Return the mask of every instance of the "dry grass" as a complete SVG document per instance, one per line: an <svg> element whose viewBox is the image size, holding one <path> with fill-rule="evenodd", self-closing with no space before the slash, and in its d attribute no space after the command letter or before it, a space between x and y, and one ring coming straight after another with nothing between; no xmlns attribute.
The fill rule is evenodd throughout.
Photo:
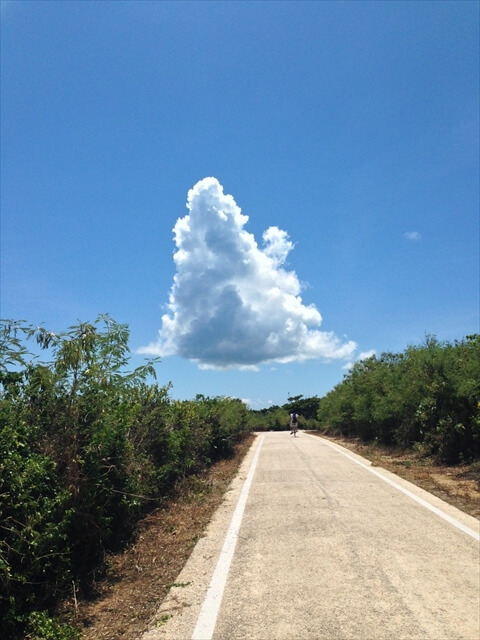
<svg viewBox="0 0 480 640"><path fill-rule="evenodd" d="M85 640L136 640L145 629L169 590L210 520L254 439L252 434L235 448L235 454L231 459L220 461L199 478L189 479L181 488L175 500L150 515L139 524L134 543L122 553L109 557L107 577L96 585L96 599L89 601L79 601L77 622ZM73 601L65 604L72 612L74 608Z"/></svg>

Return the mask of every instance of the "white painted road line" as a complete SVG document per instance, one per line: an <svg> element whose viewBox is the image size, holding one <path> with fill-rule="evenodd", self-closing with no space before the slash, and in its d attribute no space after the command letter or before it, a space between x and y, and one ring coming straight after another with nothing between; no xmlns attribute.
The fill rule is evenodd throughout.
<svg viewBox="0 0 480 640"><path fill-rule="evenodd" d="M192 636L192 640L211 640L213 635L231 563L234 553L246 503L265 435L262 435L258 444L237 504L216 566Z"/></svg>
<svg viewBox="0 0 480 640"><path fill-rule="evenodd" d="M478 541L480 541L480 534L461 523L444 512L395 482L374 469L370 466L361 462L361 461L350 455L339 447L322 438L321 442L330 448L334 449L344 456L365 469L385 482L406 495L424 507L431 511L457 528ZM310 437L319 440L318 436L307 434Z"/></svg>

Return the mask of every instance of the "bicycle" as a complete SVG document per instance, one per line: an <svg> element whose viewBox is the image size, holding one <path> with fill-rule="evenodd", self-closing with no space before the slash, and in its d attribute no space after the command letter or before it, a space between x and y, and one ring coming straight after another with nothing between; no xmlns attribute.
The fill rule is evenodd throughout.
<svg viewBox="0 0 480 640"><path fill-rule="evenodd" d="M290 435L296 436L298 429L298 416L296 413L292 413L290 417L290 426L291 430Z"/></svg>

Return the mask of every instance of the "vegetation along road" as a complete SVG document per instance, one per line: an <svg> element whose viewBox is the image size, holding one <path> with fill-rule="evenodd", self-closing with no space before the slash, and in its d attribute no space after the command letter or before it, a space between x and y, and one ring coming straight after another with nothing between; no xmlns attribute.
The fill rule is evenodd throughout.
<svg viewBox="0 0 480 640"><path fill-rule="evenodd" d="M170 592L142 640L224 640L291 640L430 639L471 640L480 637L480 604L479 521L391 473L371 465L366 459L324 439L302 433L295 439L286 432L271 432L258 435L227 495Z"/></svg>

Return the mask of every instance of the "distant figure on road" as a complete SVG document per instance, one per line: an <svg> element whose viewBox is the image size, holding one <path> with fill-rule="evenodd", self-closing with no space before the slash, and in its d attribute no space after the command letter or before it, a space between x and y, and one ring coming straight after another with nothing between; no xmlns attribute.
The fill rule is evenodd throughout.
<svg viewBox="0 0 480 640"><path fill-rule="evenodd" d="M298 415L294 410L290 415L290 425L291 431L290 435L294 435L295 438L298 428Z"/></svg>

